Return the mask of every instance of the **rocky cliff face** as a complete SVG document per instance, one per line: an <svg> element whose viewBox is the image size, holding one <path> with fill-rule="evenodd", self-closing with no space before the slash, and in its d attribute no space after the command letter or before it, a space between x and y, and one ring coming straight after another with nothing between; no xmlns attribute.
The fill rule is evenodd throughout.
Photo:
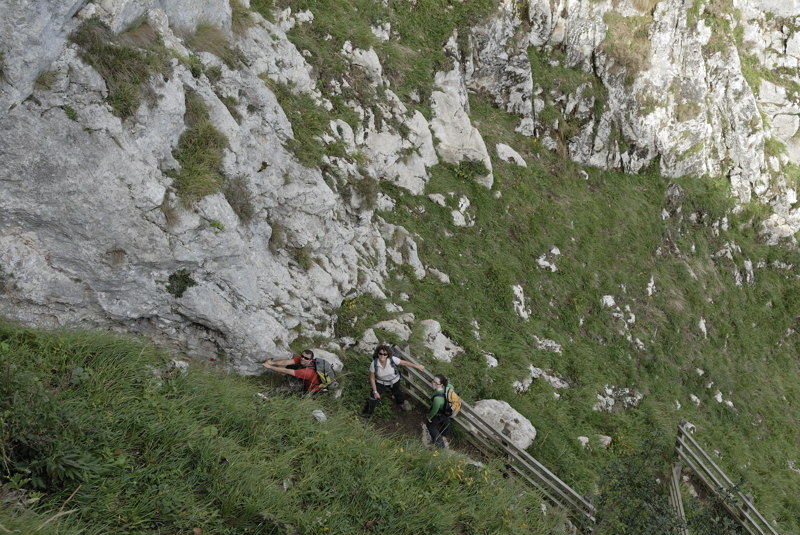
<svg viewBox="0 0 800 535"><path fill-rule="evenodd" d="M536 137L552 149L562 146L573 160L604 168L616 167L635 173L655 163L664 176L726 176L740 201L770 203L775 211L765 231L774 239L790 237L800 228L796 199L796 165L798 161L798 61L800 57L797 28L800 7L794 2L757 1L697 2L690 0L574 1L533 0L524 6L517 2L504 2L497 17L473 33L474 70L468 81L469 88L488 90L508 111L521 115L518 131ZM542 62L584 72L585 78L554 80L537 78L536 65Z"/></svg>
<svg viewBox="0 0 800 535"><path fill-rule="evenodd" d="M477 180L488 189L493 183L491 155L469 117L468 90L483 90L520 119L518 130L582 163L637 172L657 162L664 175L725 175L739 200L770 203L775 211L766 230L773 239L792 236L800 227L792 170L800 158L797 64L800 57L799 8L791 2L657 0L500 2L496 15L472 31L465 50L455 35L444 45L452 67L434 75L430 117L410 110L392 91L374 51L346 46L339 52L378 98L370 108L349 100L348 107L360 118L356 127L333 117L322 141L337 147L315 165L302 164L289 147L297 135L276 97L275 83L308 97L322 109L333 109L330 99L349 80L325 81L333 89L324 95L305 56L285 36L295 24L314 24L312 13L281 12L272 23L253 13L251 22L236 29L236 14L227 0L9 2L0 25L2 60L0 87L0 286L0 314L38 325L104 326L143 334L181 349L211 356L226 352L239 373L254 373L265 356L282 355L299 332L331 338L334 313L346 296L367 291L382 296L388 262L409 264L418 278L429 274L417 256L413 235L376 217L374 207L391 208L392 199L368 193L374 181L389 181L416 194L423 193L430 167L439 162L480 161L489 172ZM146 79L147 97L127 114L108 102L115 90L70 35L89 19L99 19L116 35L145 22L162 52L161 66ZM187 203L176 177L187 165L179 150L197 97L223 144L220 174L240 187L236 195L213 191ZM191 33L209 26L222 33L240 58L235 61L195 44ZM543 79L535 68L543 63L564 70L564 79ZM391 39L390 29L375 28L376 37ZM236 200L247 202L246 217Z"/></svg>

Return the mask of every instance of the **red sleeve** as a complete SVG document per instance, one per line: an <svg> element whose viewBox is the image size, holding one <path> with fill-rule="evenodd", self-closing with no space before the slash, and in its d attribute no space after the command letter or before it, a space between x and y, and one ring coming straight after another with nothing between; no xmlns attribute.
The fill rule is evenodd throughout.
<svg viewBox="0 0 800 535"><path fill-rule="evenodd" d="M294 364L300 364L301 356L298 355L298 356L293 357L292 361L293 359Z"/></svg>

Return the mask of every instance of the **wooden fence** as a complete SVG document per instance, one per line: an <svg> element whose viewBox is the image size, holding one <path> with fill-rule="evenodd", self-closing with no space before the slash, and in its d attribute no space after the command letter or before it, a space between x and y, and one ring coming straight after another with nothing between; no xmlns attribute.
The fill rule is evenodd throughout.
<svg viewBox="0 0 800 535"><path fill-rule="evenodd" d="M674 462L670 475L668 486L670 495L669 497L670 503L675 510L682 523L676 530L676 535L690 535L686 523L686 519L680 491L680 481L682 466L680 462Z"/></svg>
<svg viewBox="0 0 800 535"><path fill-rule="evenodd" d="M722 499L722 503L731 514L744 528L751 535L779 535L776 531L758 511L753 504L750 496L744 495L701 447L691 434L694 427L683 420L678 426L676 450L679 460L686 464L708 488Z"/></svg>
<svg viewBox="0 0 800 535"><path fill-rule="evenodd" d="M590 533L595 525L595 508L589 501L580 495L525 451L517 447L504 435L483 419L466 401L462 399L462 407L459 415L450 420L464 430L464 436L470 443L485 455L504 457L507 471L516 474L540 491L547 500L564 511L574 524L583 532ZM410 396L423 406L428 406L433 392L430 385L434 375L429 372L406 367L407 390ZM412 363L418 363L411 356L396 347L397 356Z"/></svg>

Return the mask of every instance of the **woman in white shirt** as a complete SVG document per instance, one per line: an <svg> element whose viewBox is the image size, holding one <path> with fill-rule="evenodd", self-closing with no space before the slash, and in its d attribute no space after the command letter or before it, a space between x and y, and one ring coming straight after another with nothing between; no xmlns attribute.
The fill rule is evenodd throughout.
<svg viewBox="0 0 800 535"><path fill-rule="evenodd" d="M411 410L411 405L404 397L400 384L400 377L399 366L408 366L421 370L425 370L424 366L403 360L393 355L390 347L386 345L380 345L373 351L373 361L370 367L370 381L371 391L364 408L364 416L368 418L372 416L378 402L381 398L386 389L390 389L396 403L406 410Z"/></svg>

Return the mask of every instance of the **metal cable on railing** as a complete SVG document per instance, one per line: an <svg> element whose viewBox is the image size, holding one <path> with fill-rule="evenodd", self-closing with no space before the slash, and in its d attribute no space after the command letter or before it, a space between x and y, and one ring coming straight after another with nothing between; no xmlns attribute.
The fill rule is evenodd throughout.
<svg viewBox="0 0 800 535"><path fill-rule="evenodd" d="M755 507L752 502L752 498L742 493L736 486L703 449L691 434L693 428L687 421L682 421L678 426L676 452L680 460L686 464L710 490L722 498L722 504L743 527L751 535L779 535L776 531Z"/></svg>
<svg viewBox="0 0 800 535"><path fill-rule="evenodd" d="M534 458L511 442L508 438L483 419L463 398L460 414L451 420L465 431L465 437L474 446L485 455L503 455L506 459L506 468L520 476L540 491L548 501L565 511L572 520L586 531L590 531L596 523L594 506L570 487ZM428 386L434 376L429 372L406 367L408 391L409 395L422 405L427 405L433 392ZM409 354L395 347L398 357L413 363L418 364Z"/></svg>

